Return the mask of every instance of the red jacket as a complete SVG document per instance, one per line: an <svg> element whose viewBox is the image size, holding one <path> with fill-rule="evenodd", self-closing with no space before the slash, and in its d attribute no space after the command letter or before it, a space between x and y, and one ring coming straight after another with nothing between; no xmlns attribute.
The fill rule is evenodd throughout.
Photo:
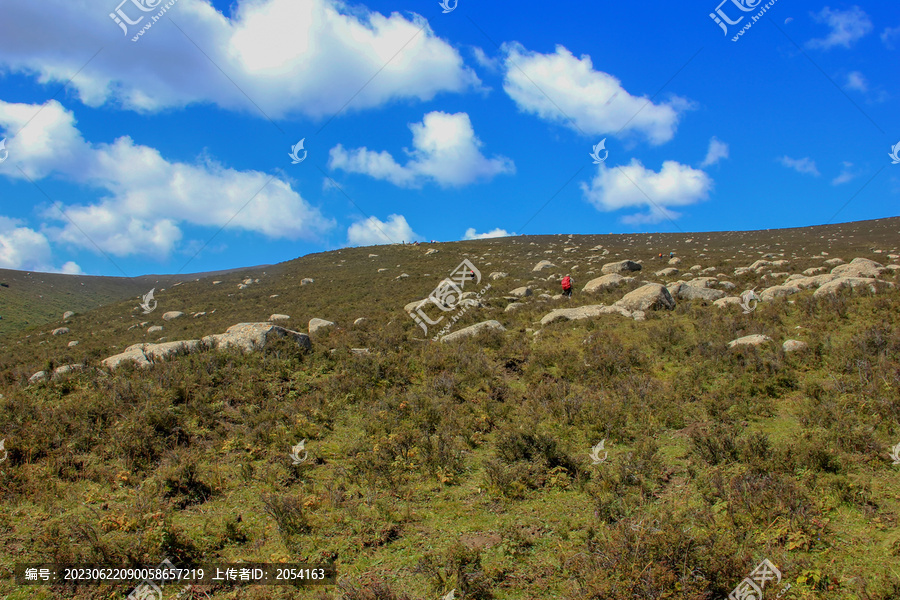
<svg viewBox="0 0 900 600"><path fill-rule="evenodd" d="M568 275L562 279L562 289L567 290L571 288L571 279Z"/></svg>

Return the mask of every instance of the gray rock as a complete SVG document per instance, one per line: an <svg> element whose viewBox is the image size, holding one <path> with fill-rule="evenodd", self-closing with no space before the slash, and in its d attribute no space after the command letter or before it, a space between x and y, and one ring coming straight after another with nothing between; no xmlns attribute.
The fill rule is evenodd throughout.
<svg viewBox="0 0 900 600"><path fill-rule="evenodd" d="M583 307L557 309L550 312L541 319L541 325L544 326L560 321L568 321L595 318L602 315L609 314L617 314L628 318L632 318L632 312L619 306L588 305Z"/></svg>
<svg viewBox="0 0 900 600"><path fill-rule="evenodd" d="M523 303L517 302L513 302L511 303L505 307L504 312L508 313L518 309L526 305Z"/></svg>
<svg viewBox="0 0 900 600"><path fill-rule="evenodd" d="M742 299L739 297L729 296L714 301L713 304L720 308L725 308L731 305L739 305L742 303Z"/></svg>
<svg viewBox="0 0 900 600"><path fill-rule="evenodd" d="M53 378L56 378L65 374L82 370L85 365L79 364L70 364L66 365L63 365L54 369L52 375Z"/></svg>
<svg viewBox="0 0 900 600"><path fill-rule="evenodd" d="M674 257L669 260L667 264L672 266L680 264L682 261L682 259L678 257Z"/></svg>
<svg viewBox="0 0 900 600"><path fill-rule="evenodd" d="M729 342L728 347L731 348L748 345L753 346L758 346L773 341L770 337L760 334L755 334L742 337Z"/></svg>
<svg viewBox="0 0 900 600"><path fill-rule="evenodd" d="M47 375L46 371L40 371L34 374L28 379L29 383L36 383L47 379Z"/></svg>
<svg viewBox="0 0 900 600"><path fill-rule="evenodd" d="M893 283L885 282L873 278L865 277L839 277L823 285L814 292L814 297L834 296L840 289L853 289L862 287L866 287L873 293L877 292L876 283L881 284L893 288Z"/></svg>
<svg viewBox="0 0 900 600"><path fill-rule="evenodd" d="M517 298L522 298L533 295L533 292L530 287L519 287L509 292L509 295L513 296Z"/></svg>
<svg viewBox="0 0 900 600"><path fill-rule="evenodd" d="M314 283L314 279L310 278L302 278L300 284L302 285L306 285Z"/></svg>
<svg viewBox="0 0 900 600"><path fill-rule="evenodd" d="M163 331L163 327L161 326L152 326L147 329L147 333L155 333Z"/></svg>
<svg viewBox="0 0 900 600"><path fill-rule="evenodd" d="M262 348L272 339L286 337L296 342L298 346L308 350L312 346L309 335L294 331L269 323L241 323L231 327L223 334L217 334L204 337L202 341L215 348L221 349L236 347L246 351Z"/></svg>
<svg viewBox="0 0 900 600"><path fill-rule="evenodd" d="M711 302L718 300L727 296L726 292L716 289L689 285L689 284L678 285L674 292L671 287L667 290L676 298L684 300L701 300Z"/></svg>
<svg viewBox="0 0 900 600"><path fill-rule="evenodd" d="M539 272L545 269L550 268L554 268L557 266L550 262L546 260L541 260L543 261L538 262L532 270L534 272Z"/></svg>
<svg viewBox="0 0 900 600"><path fill-rule="evenodd" d="M832 269L831 274L841 277L859 277L874 278L879 276L884 269L883 265L868 259L862 258L855 258L849 264L839 265Z"/></svg>
<svg viewBox="0 0 900 600"><path fill-rule="evenodd" d="M759 299L767 302L777 298L784 297L801 292L801 288L793 285L779 285L767 288L760 292Z"/></svg>
<svg viewBox="0 0 900 600"><path fill-rule="evenodd" d="M617 287L622 284L633 280L633 278L627 278L615 273L611 273L591 280L584 286L583 291L589 293L607 290Z"/></svg>
<svg viewBox="0 0 900 600"><path fill-rule="evenodd" d="M56 336L68 334L70 331L70 329L66 327L62 327L55 329L52 331L52 335Z"/></svg>
<svg viewBox="0 0 900 600"><path fill-rule="evenodd" d="M63 320L68 319L74 316L77 314L72 311L66 311L63 315Z"/></svg>
<svg viewBox="0 0 900 600"><path fill-rule="evenodd" d="M80 343L77 341L70 341L67 345L67 347L71 348L76 346Z"/></svg>
<svg viewBox="0 0 900 600"><path fill-rule="evenodd" d="M785 353L805 350L808 348L808 344L802 341L789 339L782 344L782 348Z"/></svg>
<svg viewBox="0 0 900 600"><path fill-rule="evenodd" d="M835 280L838 276L828 273L817 275L809 276L791 281L791 284L802 289L806 289L817 288L825 284Z"/></svg>
<svg viewBox="0 0 900 600"><path fill-rule="evenodd" d="M630 260L623 260L618 262L608 263L602 266L601 272L605 274L619 274L640 271L642 268L641 264Z"/></svg>
<svg viewBox="0 0 900 600"><path fill-rule="evenodd" d="M435 249L431 249L426 252L425 253L426 256L435 254L439 252L439 250Z"/></svg>
<svg viewBox="0 0 900 600"><path fill-rule="evenodd" d="M281 314L272 314L268 319L268 321L288 320L291 318L289 315Z"/></svg>
<svg viewBox="0 0 900 600"><path fill-rule="evenodd" d="M488 329L493 329L501 331L507 330L496 320L490 320L476 324L446 335L439 340L442 342L453 342L468 337L476 335L482 331Z"/></svg>
<svg viewBox="0 0 900 600"><path fill-rule="evenodd" d="M493 280L497 280L502 279L508 277L508 273L500 272L493 272L489 275L489 279Z"/></svg>
<svg viewBox="0 0 900 600"><path fill-rule="evenodd" d="M309 321L308 330L310 335L316 334L324 331L334 326L336 324L333 322L318 318L314 318Z"/></svg>
<svg viewBox="0 0 900 600"><path fill-rule="evenodd" d="M637 310L643 311L662 309L670 310L675 308L676 304L668 290L662 285L653 283L649 283L627 294L615 304L633 312Z"/></svg>
<svg viewBox="0 0 900 600"><path fill-rule="evenodd" d="M355 326L359 326L368 321L365 317L360 317L355 320L353 324Z"/></svg>
<svg viewBox="0 0 900 600"><path fill-rule="evenodd" d="M678 269L673 267L669 267L655 272L655 275L659 277L668 277L676 274L680 271Z"/></svg>
<svg viewBox="0 0 900 600"><path fill-rule="evenodd" d="M166 321L170 321L178 318L183 316L185 314L180 311L170 311L162 314L162 319Z"/></svg>

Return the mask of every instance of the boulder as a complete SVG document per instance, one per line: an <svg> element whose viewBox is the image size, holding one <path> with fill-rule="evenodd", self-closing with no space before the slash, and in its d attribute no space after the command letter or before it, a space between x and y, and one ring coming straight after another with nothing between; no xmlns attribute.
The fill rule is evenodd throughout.
<svg viewBox="0 0 900 600"><path fill-rule="evenodd" d="M449 342L458 341L464 338L476 335L482 331L488 329L493 329L501 331L505 331L505 328L497 320L491 320L473 325L444 336L439 340L442 342Z"/></svg>
<svg viewBox="0 0 900 600"><path fill-rule="evenodd" d="M68 334L70 331L70 329L66 327L62 327L55 329L52 331L52 335L56 336Z"/></svg>
<svg viewBox="0 0 900 600"><path fill-rule="evenodd" d="M68 319L76 315L75 314L73 311L66 311L63 315L63 320Z"/></svg>
<svg viewBox="0 0 900 600"><path fill-rule="evenodd" d="M839 290L848 288L852 289L860 287L866 287L873 293L877 292L876 283L880 283L889 287L894 287L892 283L884 282L876 279L865 277L839 277L818 288L814 293L814 297L823 297L836 294Z"/></svg>
<svg viewBox="0 0 900 600"><path fill-rule="evenodd" d="M591 280L584 286L583 291L586 292L596 292L614 288L622 284L633 280L633 278L627 278L615 273L611 273Z"/></svg>
<svg viewBox="0 0 900 600"><path fill-rule="evenodd" d="M67 347L71 348L76 346L80 343L77 341L70 341L69 343L68 341Z"/></svg>
<svg viewBox="0 0 900 600"><path fill-rule="evenodd" d="M800 351L804 350L808 348L808 344L802 341L789 339L782 344L782 348L785 353Z"/></svg>
<svg viewBox="0 0 900 600"><path fill-rule="evenodd" d="M678 269L673 267L669 267L655 272L655 275L659 277L668 277L676 274L680 271Z"/></svg>
<svg viewBox="0 0 900 600"><path fill-rule="evenodd" d="M836 279L838 277L829 273L825 273L819 275L809 276L799 279L792 280L791 284L802 289L806 289L817 288Z"/></svg>
<svg viewBox="0 0 900 600"><path fill-rule="evenodd" d="M47 375L46 371L40 371L35 373L30 377L28 381L33 384L47 379Z"/></svg>
<svg viewBox="0 0 900 600"><path fill-rule="evenodd" d="M147 333L155 333L163 331L163 327L161 326L152 326L147 329Z"/></svg>
<svg viewBox="0 0 900 600"><path fill-rule="evenodd" d="M715 277L697 277L685 282L685 285L693 287L702 288L710 288L719 282Z"/></svg>
<svg viewBox="0 0 900 600"><path fill-rule="evenodd" d="M533 292L531 288L526 286L527 287L520 287L510 291L508 294L517 298L522 298L533 295Z"/></svg>
<svg viewBox="0 0 900 600"><path fill-rule="evenodd" d="M627 294L615 304L631 311L642 311L662 309L670 310L675 308L676 304L668 290L660 284L651 283L643 286Z"/></svg>
<svg viewBox="0 0 900 600"><path fill-rule="evenodd" d="M523 303L517 302L513 302L506 306L506 307L503 312L511 312L520 308L526 305Z"/></svg>
<svg viewBox="0 0 900 600"><path fill-rule="evenodd" d="M728 296L714 301L713 304L720 308L725 308L731 305L738 305L738 306L742 303L742 299L740 297Z"/></svg>
<svg viewBox="0 0 900 600"><path fill-rule="evenodd" d="M617 261L619 262L608 263L602 266L601 272L605 274L614 274L629 273L639 271L642 269L641 264L630 260Z"/></svg>
<svg viewBox="0 0 900 600"><path fill-rule="evenodd" d="M701 300L711 302L724 298L728 294L721 290L692 285L688 282L683 284L677 284L666 289L673 297L684 300Z"/></svg>
<svg viewBox="0 0 900 600"><path fill-rule="evenodd" d="M619 306L589 305L581 307L557 309L550 312L541 319L541 325L545 326L558 321L564 321L579 320L597 317L606 314L618 314L628 318L632 317L631 311Z"/></svg>
<svg viewBox="0 0 900 600"><path fill-rule="evenodd" d="M314 283L314 279L310 278L303 278L300 283L301 285L305 285Z"/></svg>
<svg viewBox="0 0 900 600"><path fill-rule="evenodd" d="M677 265L681 263L682 259L678 257L673 257L668 261L668 265L673 265L671 266Z"/></svg>
<svg viewBox="0 0 900 600"><path fill-rule="evenodd" d="M425 253L426 256L435 254L439 252L439 250L435 249L431 249L426 252Z"/></svg>
<svg viewBox="0 0 900 600"><path fill-rule="evenodd" d="M309 335L315 334L321 331L327 330L336 324L333 322L318 318L314 318L309 321L308 327Z"/></svg>
<svg viewBox="0 0 900 600"><path fill-rule="evenodd" d="M311 348L311 341L307 334L294 331L269 323L241 323L230 327L224 334L217 334L204 337L202 341L215 348L222 349L232 347L237 347L245 351L251 351L265 346L271 339L285 337L295 341L297 345L307 350Z"/></svg>
<svg viewBox="0 0 900 600"><path fill-rule="evenodd" d="M842 277L857 277L874 278L879 276L884 269L883 265L868 259L862 258L855 258L848 264L839 265L832 269L831 274Z"/></svg>
<svg viewBox="0 0 900 600"><path fill-rule="evenodd" d="M757 260L748 267L750 270L758 272L764 268L772 265L773 263L767 260Z"/></svg>
<svg viewBox="0 0 900 600"><path fill-rule="evenodd" d="M754 334L735 339L728 343L728 347L731 348L748 345L753 346L758 346L773 341L770 337L760 334Z"/></svg>
<svg viewBox="0 0 900 600"><path fill-rule="evenodd" d="M268 319L268 321L288 320L291 318L289 315L281 314L272 314Z"/></svg>
<svg viewBox="0 0 900 600"><path fill-rule="evenodd" d="M823 273L827 270L825 267L813 267L815 268L810 268L803 271L802 274L809 277Z"/></svg>
<svg viewBox="0 0 900 600"><path fill-rule="evenodd" d="M545 269L550 268L555 268L556 265L552 264L551 262L546 260L541 260L543 261L538 262L532 270L534 272L539 272Z"/></svg>
<svg viewBox="0 0 900 600"><path fill-rule="evenodd" d="M508 275L507 273L499 272L493 272L489 274L489 279L493 280L497 280L502 279L507 277Z"/></svg>
<svg viewBox="0 0 900 600"><path fill-rule="evenodd" d="M371 353L370 349L366 348L351 348L350 351L351 354L359 356L365 355L369 355Z"/></svg>
<svg viewBox="0 0 900 600"><path fill-rule="evenodd" d="M825 259L824 264L831 266L834 266L841 265L845 263L845 261L839 258L834 258L832 259L826 260Z"/></svg>
<svg viewBox="0 0 900 600"><path fill-rule="evenodd" d="M54 369L52 374L52 378L56 378L65 374L82 370L85 365L79 364L69 364L60 366Z"/></svg>
<svg viewBox="0 0 900 600"><path fill-rule="evenodd" d="M767 288L760 292L759 297L760 301L770 301L774 299L788 296L800 292L802 288L792 285L778 285Z"/></svg>
<svg viewBox="0 0 900 600"><path fill-rule="evenodd" d="M178 318L184 315L184 313L180 311L170 311L162 314L162 319L166 321L170 321Z"/></svg>

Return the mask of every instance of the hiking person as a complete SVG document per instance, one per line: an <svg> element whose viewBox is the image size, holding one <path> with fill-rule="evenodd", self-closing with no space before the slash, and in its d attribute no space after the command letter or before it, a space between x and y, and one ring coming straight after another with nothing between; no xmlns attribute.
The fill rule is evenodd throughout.
<svg viewBox="0 0 900 600"><path fill-rule="evenodd" d="M571 298L573 281L571 277L567 274L562 280L561 282L563 293L567 298Z"/></svg>

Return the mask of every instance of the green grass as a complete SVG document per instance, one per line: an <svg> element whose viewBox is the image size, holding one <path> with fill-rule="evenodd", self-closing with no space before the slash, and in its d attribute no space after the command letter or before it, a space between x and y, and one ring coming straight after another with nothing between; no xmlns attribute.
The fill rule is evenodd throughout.
<svg viewBox="0 0 900 600"><path fill-rule="evenodd" d="M551 308L616 301L625 289L586 298L580 289L603 263L624 258L642 259L651 281L656 252L673 248L684 260L681 267L722 265L726 274L770 251L784 252L793 273L822 263L813 254L888 261L898 222L894 219L793 232L762 232L657 236L544 236L437 245L441 253L425 257L429 245L351 249L315 255L256 271L191 281L157 294L159 308L146 317L132 311L133 301L110 304L74 317L67 336L46 335L57 323L4 336L0 342L0 435L10 458L0 465L2 567L30 561L141 563L322 561L336 559L340 586L297 592L282 588L202 589L210 598L439 598L455 587L457 598L702 599L725 597L765 557L777 565L792 588L782 598L888 600L900 596L900 467L891 465L887 450L900 440L900 290L846 294L836 299L815 299L810 291L759 306L752 314L686 302L639 323L616 315L550 325L537 336L527 333ZM96 367L101 359L150 336L132 323L162 324L166 340L199 338L243 321L264 321L272 312L292 315L286 326L301 330L312 316L334 320L339 328L313 338L313 351L304 353L282 341L254 354L208 351L182 356L144 370L125 367L110 374ZM455 328L495 317L508 328L453 344L429 343L401 307L425 295L467 254L484 274L503 270L483 308L471 311ZM530 298L518 312L504 313L506 291L529 283L555 294L558 283L543 280L575 266L576 294L571 303ZM132 586L21 590L0 578L0 593L12 598L125 598ZM72 362L87 364L85 371L33 386L26 381L34 371ZM766 347L727 350L729 339L764 332L778 342ZM306 437L310 462L293 466L289 448ZM785 355L779 343L788 337L806 340L808 351ZM592 466L589 448L605 437L609 457ZM530 267L546 257L560 268L533 275ZM160 320L168 309L188 314L170 323ZM242 291L236 286L245 276L261 279ZM589 249L598 243L611 249L607 257ZM731 278L740 289L759 280ZM366 357L348 352L360 346L372 350Z"/></svg>

